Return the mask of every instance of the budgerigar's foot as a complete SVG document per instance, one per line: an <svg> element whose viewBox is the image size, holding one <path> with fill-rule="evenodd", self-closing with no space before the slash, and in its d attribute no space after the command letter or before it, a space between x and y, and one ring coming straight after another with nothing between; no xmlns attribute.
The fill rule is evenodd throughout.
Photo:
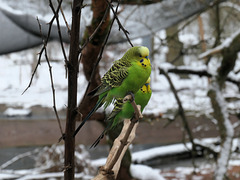
<svg viewBox="0 0 240 180"><path fill-rule="evenodd" d="M134 115L130 120L131 120L131 122L136 123L140 120L139 119L134 117L137 115Z"/></svg>
<svg viewBox="0 0 240 180"><path fill-rule="evenodd" d="M127 95L131 95L132 97L130 101L131 102L133 102L135 100L135 96L132 92L128 92Z"/></svg>

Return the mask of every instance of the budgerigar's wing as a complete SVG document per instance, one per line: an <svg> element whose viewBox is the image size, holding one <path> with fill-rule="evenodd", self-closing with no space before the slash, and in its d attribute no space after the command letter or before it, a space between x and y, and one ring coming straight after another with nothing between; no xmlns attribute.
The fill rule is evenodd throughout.
<svg viewBox="0 0 240 180"><path fill-rule="evenodd" d="M131 65L132 64L128 61L126 61L119 59L121 60L114 61L113 65L112 66L108 71L107 73L118 70L118 69L130 67Z"/></svg>
<svg viewBox="0 0 240 180"><path fill-rule="evenodd" d="M131 64L127 61L122 61L121 59L116 61L115 61L112 66L105 74L101 79L102 83L88 94L90 96L95 96L107 91L114 87L120 86L123 80L119 82L119 79L117 82L109 83L110 80L115 78L116 79L117 74L122 75L124 74L124 80L127 75L127 68L131 66Z"/></svg>
<svg viewBox="0 0 240 180"><path fill-rule="evenodd" d="M102 79L102 83L100 85L97 89L98 90L94 93L94 97L95 96L99 95L115 87L119 87L122 83L124 79L128 76L128 68L124 67L122 67L122 68L111 71L110 71L104 75Z"/></svg>

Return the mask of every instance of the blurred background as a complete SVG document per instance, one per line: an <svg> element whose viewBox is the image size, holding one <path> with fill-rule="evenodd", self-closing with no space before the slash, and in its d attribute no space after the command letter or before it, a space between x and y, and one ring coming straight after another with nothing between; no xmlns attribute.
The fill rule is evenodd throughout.
<svg viewBox="0 0 240 180"><path fill-rule="evenodd" d="M152 96L143 113L144 119L139 125L133 144L130 148L132 158L126 167L130 174L123 172L120 179L192 179L196 176L205 179L217 178L220 173L232 179L238 179L240 170L239 163L240 98L239 94L240 76L240 61L239 57L240 45L240 4L238 0L219 1L209 0L204 1L196 0L155 0L131 1L125 0L120 3L117 15L122 25L127 31L131 42L134 46L143 45L149 47L152 66L151 82ZM1 69L0 112L0 179L62 179L64 153L63 142L58 142L62 132L65 130L67 102L67 81L65 63L69 50L69 27L71 28L71 11L72 1L62 1L59 16L59 23L61 31L61 38L59 38L58 23L56 19L51 23L53 17L50 2L56 10L60 1L55 0L51 1L45 0L40 1L30 0L17 1L11 0L0 0L0 65ZM102 121L112 111L112 106L105 111L101 109L89 120L76 137L76 179L91 179L97 173L97 167L103 164L109 149L108 141L111 137L104 138L95 149L89 149L90 145L95 141L104 128ZM131 46L125 34L120 27L119 23L115 20L108 40L98 67L100 77L108 70L114 60L119 59ZM80 112L84 115L89 112L94 102L85 99L84 95L90 78L87 68L94 66L95 61L88 59L80 61L78 80L78 101ZM90 1L85 1L81 16L80 35L80 40L83 45L96 17ZM47 57L40 53L47 38ZM96 48L100 40L96 37L91 42ZM60 120L59 126L53 106L55 107ZM52 25L51 33L48 37L48 28ZM117 6L117 1L113 1L114 10ZM113 18L113 14L110 10L109 19ZM221 159L221 154L225 154L225 160ZM65 57L62 48L64 48L67 55ZM55 95L51 86L54 85ZM219 172L221 166L224 170Z"/></svg>

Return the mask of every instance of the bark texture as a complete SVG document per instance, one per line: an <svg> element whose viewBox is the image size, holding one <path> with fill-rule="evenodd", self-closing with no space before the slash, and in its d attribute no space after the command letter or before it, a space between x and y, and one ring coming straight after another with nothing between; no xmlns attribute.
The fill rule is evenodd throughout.
<svg viewBox="0 0 240 180"><path fill-rule="evenodd" d="M75 163L74 159L75 143L75 139L73 136L73 134L75 130L75 121L77 113L76 109L77 103L77 86L78 70L79 44L80 19L81 10L82 6L82 0L74 0L73 2L72 15L72 22L71 33L70 44L69 61L65 62L67 63L68 73L68 101L67 114L66 121L65 138L64 136L65 144L65 158L64 167L65 165L64 178L66 180L73 180L74 178Z"/></svg>
<svg viewBox="0 0 240 180"><path fill-rule="evenodd" d="M87 80L90 81L90 85L88 89L87 93L99 85L101 81L100 82L99 67L97 66L93 75L92 77L93 68L96 64L98 60L98 57L107 33L108 31L109 24L110 20L109 11L108 5L105 0L92 0L92 8L93 14L92 21L91 25L86 28L85 33L82 44L86 43L91 35L94 33L94 37L86 46L83 50L82 53L81 61L83 65L83 68L84 74ZM85 117L89 111L93 108L96 103L97 99L97 97L92 98L92 97L87 96L87 95L83 97L79 106L79 110L82 114L84 118ZM96 119L100 120L104 119L104 115L103 114L97 113ZM103 19L104 15L106 11L108 11L105 19ZM100 23L102 23L100 27L99 27L97 31L95 31L96 29Z"/></svg>

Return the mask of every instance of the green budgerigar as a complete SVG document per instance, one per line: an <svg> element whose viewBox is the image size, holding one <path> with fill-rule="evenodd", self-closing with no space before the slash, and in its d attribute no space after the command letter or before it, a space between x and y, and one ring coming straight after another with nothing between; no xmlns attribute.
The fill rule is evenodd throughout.
<svg viewBox="0 0 240 180"><path fill-rule="evenodd" d="M103 105L105 109L110 104L117 98L121 98L125 97L129 93L135 94L145 83L149 77L151 72L151 65L149 57L149 52L148 48L143 46L137 46L129 49L124 55L121 59L115 61L112 66L104 75L101 80L101 84L95 89L88 94L94 96L99 96L99 99L94 107L84 119L74 133L74 137L80 129L91 116L95 111Z"/></svg>
<svg viewBox="0 0 240 180"><path fill-rule="evenodd" d="M100 136L97 139L93 144L91 147L96 147L97 145L107 132L115 127L121 122L125 119L129 119L133 118L134 114L134 110L133 107L129 101L125 103L123 103L123 98L119 98L115 101L114 105L114 109L113 110L106 120L107 126ZM136 104L141 106L141 113L145 107L148 103L151 97L152 92L150 86L150 77L147 81L139 90L135 95L135 100Z"/></svg>

